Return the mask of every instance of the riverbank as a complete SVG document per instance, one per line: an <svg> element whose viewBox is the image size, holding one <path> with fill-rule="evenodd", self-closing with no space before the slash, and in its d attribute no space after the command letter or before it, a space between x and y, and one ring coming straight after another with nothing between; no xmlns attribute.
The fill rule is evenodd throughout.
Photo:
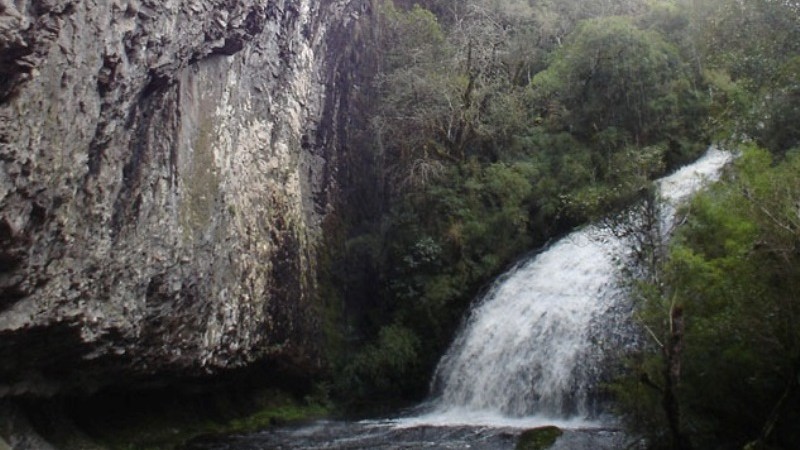
<svg viewBox="0 0 800 450"><path fill-rule="evenodd" d="M293 392L287 389L226 386L215 390L191 390L170 388L130 391L106 391L90 397L64 397L49 399L17 399L0 402L0 449L5 450L2 441L13 450L170 450L180 448L187 442L200 436L218 436L236 433L251 433L272 427L303 423L333 415L333 405L327 400L324 389Z"/></svg>

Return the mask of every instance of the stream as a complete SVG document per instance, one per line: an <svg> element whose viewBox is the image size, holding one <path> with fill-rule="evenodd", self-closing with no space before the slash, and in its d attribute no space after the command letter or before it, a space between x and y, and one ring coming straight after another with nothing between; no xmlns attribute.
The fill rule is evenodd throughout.
<svg viewBox="0 0 800 450"><path fill-rule="evenodd" d="M513 450L523 429L515 427L464 425L436 425L422 424L407 426L396 420L354 422L331 422L321 421L310 425L272 429L253 434L197 440L187 446L185 450L207 450L324 449L383 449L387 450L414 449L434 449ZM550 449L557 450L608 450L625 448L630 444L625 435L615 429L595 428L568 428Z"/></svg>

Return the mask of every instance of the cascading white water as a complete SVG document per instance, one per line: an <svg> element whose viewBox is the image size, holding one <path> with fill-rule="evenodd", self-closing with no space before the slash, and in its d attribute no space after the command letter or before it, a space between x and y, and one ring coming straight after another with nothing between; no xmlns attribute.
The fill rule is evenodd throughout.
<svg viewBox="0 0 800 450"><path fill-rule="evenodd" d="M625 247L622 241L598 226L591 226L575 232L557 242L545 251L509 271L473 309L462 331L440 362L435 376L439 394L434 402L435 412L427 417L441 417L446 422L469 423L475 417L522 417L539 416L564 419L589 417L592 412L590 395L598 376L608 344L607 335L600 329L619 326L619 304L624 302L625 294L616 284L617 258L621 257ZM717 178L721 168L732 158L729 153L711 148L703 158L658 182L661 197L666 203L664 220L672 221L676 206L709 181Z"/></svg>

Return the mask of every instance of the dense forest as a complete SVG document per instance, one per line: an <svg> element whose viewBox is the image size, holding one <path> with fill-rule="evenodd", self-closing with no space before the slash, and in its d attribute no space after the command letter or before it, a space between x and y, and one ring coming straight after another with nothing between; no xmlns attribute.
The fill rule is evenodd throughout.
<svg viewBox="0 0 800 450"><path fill-rule="evenodd" d="M323 285L326 298L325 329L332 374L328 384L332 396L357 408L416 401L425 395L434 365L448 344L471 300L500 272L519 257L580 224L611 217L632 204L652 200L651 180L699 156L713 142L742 154L720 184L686 208L671 244L642 245L638 269L627 271L645 344L633 354L625 355L624 371L608 389L618 393L618 409L633 431L647 437L654 448L796 448L800 443L800 301L800 208L800 4L790 0L561 0L385 0L372 2L374 18L361 28L351 51L362 53L354 96L363 115L361 130L349 136L354 156L342 178L344 208L326 224L330 233Z"/></svg>

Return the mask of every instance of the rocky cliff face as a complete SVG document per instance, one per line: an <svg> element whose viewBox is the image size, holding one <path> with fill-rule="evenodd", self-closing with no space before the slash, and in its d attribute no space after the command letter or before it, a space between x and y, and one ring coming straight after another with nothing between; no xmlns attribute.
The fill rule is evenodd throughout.
<svg viewBox="0 0 800 450"><path fill-rule="evenodd" d="M361 0L0 0L0 396L31 392L43 394L93 385L113 377L133 378L156 373L195 374L244 365L263 357L313 360L315 249L321 238L321 223L331 208L337 157L335 120L342 115L335 100L337 47L369 6Z"/></svg>

